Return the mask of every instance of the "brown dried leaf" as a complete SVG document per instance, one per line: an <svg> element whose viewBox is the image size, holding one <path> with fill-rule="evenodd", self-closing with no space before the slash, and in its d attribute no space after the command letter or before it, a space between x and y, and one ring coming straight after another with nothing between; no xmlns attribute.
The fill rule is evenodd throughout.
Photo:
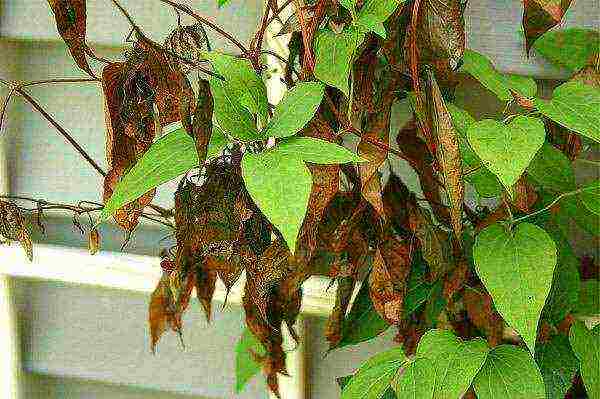
<svg viewBox="0 0 600 399"><path fill-rule="evenodd" d="M423 257L427 262L429 266L431 274L431 280L434 281L446 274L453 267L453 262L451 257L452 251L450 234L434 225L427 211L412 203L408 203L409 221L410 228L419 241Z"/></svg>
<svg viewBox="0 0 600 399"><path fill-rule="evenodd" d="M90 51L86 44L86 0L47 0L54 14L58 31L63 40L67 45L72 56L78 66L92 77L96 78L88 63L86 57L86 52Z"/></svg>
<svg viewBox="0 0 600 399"><path fill-rule="evenodd" d="M540 37L547 31L559 23L570 6L573 0L523 0L524 8L522 23L525 32L526 46L526 52L528 53L536 40Z"/></svg>
<svg viewBox="0 0 600 399"><path fill-rule="evenodd" d="M169 326L175 331L180 332L180 326L176 322L176 301L170 287L170 280L168 272L163 274L156 288L152 294L149 305L149 325L151 337L151 351L155 353L157 343L162 335Z"/></svg>
<svg viewBox="0 0 600 399"><path fill-rule="evenodd" d="M92 229L89 234L88 246L89 252L92 256L93 255L97 254L100 249L100 237L99 233L97 229Z"/></svg>
<svg viewBox="0 0 600 399"><path fill-rule="evenodd" d="M325 337L329 343L329 347L332 348L336 347L342 337L341 334L342 327L354 289L355 283L355 278L347 276L349 277L342 277L337 279L338 283L336 294L336 301L327 322L325 329Z"/></svg>
<svg viewBox="0 0 600 399"><path fill-rule="evenodd" d="M388 231L376 251L373 263L373 268L369 277L369 282L370 294L374 307L384 320L391 324L397 324L403 319L403 304L407 289L407 284L411 264L409 243L401 240Z"/></svg>
<svg viewBox="0 0 600 399"><path fill-rule="evenodd" d="M33 260L33 246L23 217L18 207L10 202L0 201L0 244L3 238L4 239L9 241L14 240L20 243L30 262Z"/></svg>
<svg viewBox="0 0 600 399"><path fill-rule="evenodd" d="M498 345L502 342L504 327L503 319L493 306L493 302L491 297L482 286L478 289L468 288L464 291L464 296L463 298L465 309L469 318L474 325L486 334L488 342L492 347Z"/></svg>
<svg viewBox="0 0 600 399"><path fill-rule="evenodd" d="M432 70L428 70L429 90L428 96L432 130L437 142L437 149L436 154L443 178L443 182L449 199L451 221L457 241L462 242L462 220L464 193L464 185L462 173L461 157L459 147L458 134L454 128L451 118Z"/></svg>
<svg viewBox="0 0 600 399"><path fill-rule="evenodd" d="M444 279L443 295L446 301L451 302L455 294L462 290L467 282L469 277L469 265L466 259L462 258L457 261L456 266L451 272L447 274L445 280Z"/></svg>
<svg viewBox="0 0 600 399"><path fill-rule="evenodd" d="M538 198L538 196L534 188L527 180L525 176L521 176L514 186L513 189L513 203L518 210L524 213L528 213L531 211L531 207L534 205Z"/></svg>
<svg viewBox="0 0 600 399"><path fill-rule="evenodd" d="M208 81L204 80L199 80L198 85L198 93L196 107L191 128L184 126L189 133L191 131L194 139L199 159L199 165L203 165L206 159L207 149L212 133L212 120L214 103Z"/></svg>

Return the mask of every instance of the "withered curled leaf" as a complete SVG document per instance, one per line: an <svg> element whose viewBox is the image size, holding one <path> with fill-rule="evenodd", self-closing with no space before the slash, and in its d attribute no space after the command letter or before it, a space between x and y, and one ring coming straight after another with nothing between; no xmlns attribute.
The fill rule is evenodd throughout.
<svg viewBox="0 0 600 399"><path fill-rule="evenodd" d="M499 313L495 310L491 296L487 293L483 287L473 288L468 287L464 293L463 301L468 317L475 326L486 334L488 342L492 347L500 344L503 338L504 324L503 320Z"/></svg>
<svg viewBox="0 0 600 399"><path fill-rule="evenodd" d="M177 321L176 316L176 300L173 295L170 285L169 273L164 272L157 286L151 296L149 306L149 324L151 339L151 351L155 353L157 343L164 332L170 327L173 331L180 332L181 326Z"/></svg>
<svg viewBox="0 0 600 399"><path fill-rule="evenodd" d="M87 47L86 40L86 0L47 0L54 14L58 31L63 40L67 45L72 56L78 66L92 77L96 77L90 67L86 57L86 52L92 51Z"/></svg>
<svg viewBox="0 0 600 399"><path fill-rule="evenodd" d="M18 241L21 245L25 252L29 261L33 261L33 246L23 217L20 210L15 204L5 201L0 201L0 244L4 239L9 241L13 240Z"/></svg>
<svg viewBox="0 0 600 399"><path fill-rule="evenodd" d="M89 252L92 256L93 255L97 254L100 249L100 235L97 229L93 228L89 233L88 242L88 246Z"/></svg>
<svg viewBox="0 0 600 399"><path fill-rule="evenodd" d="M437 149L436 154L443 178L444 185L449 198L451 222L457 240L460 244L463 226L462 222L464 191L464 183L462 173L461 157L460 152L458 134L453 125L451 116L447 108L433 71L430 69L428 72L428 91L429 112L432 130L437 143Z"/></svg>

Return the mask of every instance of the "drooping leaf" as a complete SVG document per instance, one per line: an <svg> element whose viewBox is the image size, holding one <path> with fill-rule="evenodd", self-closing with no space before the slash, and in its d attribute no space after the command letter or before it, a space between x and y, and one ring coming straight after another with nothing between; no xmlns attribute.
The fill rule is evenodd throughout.
<svg viewBox="0 0 600 399"><path fill-rule="evenodd" d="M178 129L165 135L155 142L126 175L117 184L110 199L107 201L98 222L108 219L118 209L141 196L148 191L183 174L193 168L198 166L198 157L194 141L183 129ZM220 153L226 144L226 136L215 126L207 151L207 159L212 159Z"/></svg>
<svg viewBox="0 0 600 399"><path fill-rule="evenodd" d="M568 158L560 151L555 148L550 144L544 143L531 162L527 169L528 176L534 179L540 185L544 188L559 193L571 191L575 189L575 177L572 165Z"/></svg>
<svg viewBox="0 0 600 399"><path fill-rule="evenodd" d="M474 288L468 287L464 290L463 301L465 310L471 322L486 335L489 345L495 347L502 341L505 325L500 315L493 306L493 302L491 296L487 293L483 287Z"/></svg>
<svg viewBox="0 0 600 399"><path fill-rule="evenodd" d="M600 397L600 327L596 326L594 329L590 330L581 322L579 321L572 325L569 334L569 339L572 348L580 363L580 370L589 398L596 398Z"/></svg>
<svg viewBox="0 0 600 399"><path fill-rule="evenodd" d="M227 84L228 90L240 104L253 114L258 115L261 119L262 123L265 124L268 117L268 111L267 90L263 81L260 76L256 74L249 60L232 56L215 51L202 53L211 63L218 74L224 77Z"/></svg>
<svg viewBox="0 0 600 399"><path fill-rule="evenodd" d="M559 23L571 4L572 0L523 0L524 8L523 19L522 23L525 34L526 44L526 51L529 52L535 41L547 31Z"/></svg>
<svg viewBox="0 0 600 399"><path fill-rule="evenodd" d="M386 330L389 326L387 322L381 318L373 306L369 292L369 285L365 282L361 287L358 294L355 299L349 312L342 325L341 334L341 338L337 344L331 349L339 348L364 342L376 337Z"/></svg>
<svg viewBox="0 0 600 399"><path fill-rule="evenodd" d="M289 137L299 132L313 117L322 100L324 92L324 87L321 83L313 82L300 82L293 88L287 92L276 108L273 117L266 127L261 133L264 137Z"/></svg>
<svg viewBox="0 0 600 399"><path fill-rule="evenodd" d="M149 314L148 319L151 338L151 349L154 354L157 343L164 332L169 328L176 332L180 333L181 329L181 320L176 314L176 300L170 287L170 277L167 272L163 272L163 274L151 296L149 306Z"/></svg>
<svg viewBox="0 0 600 399"><path fill-rule="evenodd" d="M256 127L251 114L240 101L244 98L237 98L237 93L231 89L229 84L220 80L212 77L209 81L214 101L214 111L215 117L220 127L228 134L241 141L252 141L260 139L261 136Z"/></svg>
<svg viewBox="0 0 600 399"><path fill-rule="evenodd" d="M356 19L356 24L359 30L363 30L367 32L373 32L384 38L387 36L383 24L393 13L401 3L405 2L405 0L367 0L361 8Z"/></svg>
<svg viewBox="0 0 600 399"><path fill-rule="evenodd" d="M600 295L597 294L600 292L600 281L596 280L587 280L581 282L581 285L579 293L578 302L574 309L574 313L584 316L591 316L600 314Z"/></svg>
<svg viewBox="0 0 600 399"><path fill-rule="evenodd" d="M396 348L380 353L363 363L359 369L342 391L341 399L380 399L388 389L393 378L396 373L406 358L400 346Z"/></svg>
<svg viewBox="0 0 600 399"><path fill-rule="evenodd" d="M572 385L572 381L579 368L579 362L571 348L568 337L561 335L555 335L548 343L538 344L535 357L538 364L544 380L546 389L546 399L564 399L565 395Z"/></svg>
<svg viewBox="0 0 600 399"><path fill-rule="evenodd" d="M432 131L437 141L438 147L436 153L443 178L443 183L449 199L451 220L455 235L459 242L462 236L462 222L464 191L464 185L460 152L458 134L453 125L452 119L444 100L433 71L429 69L428 73L429 93L428 92L429 107L428 111L431 118Z"/></svg>
<svg viewBox="0 0 600 399"><path fill-rule="evenodd" d="M473 250L473 255L477 273L494 300L496 308L510 326L514 328L523 338L530 350L534 353L538 323L543 307L550 290L557 258L557 250L554 241L543 229L528 223L521 223L511 232L500 224L494 224L478 234Z"/></svg>
<svg viewBox="0 0 600 399"><path fill-rule="evenodd" d="M5 201L0 201L0 243L3 243L5 239L9 241L14 240L19 242L26 254L30 263L33 259L33 245L24 218L20 209L15 204Z"/></svg>
<svg viewBox="0 0 600 399"><path fill-rule="evenodd" d="M596 180L582 187L582 192L578 195L582 203L592 212L600 216L600 180Z"/></svg>
<svg viewBox="0 0 600 399"><path fill-rule="evenodd" d="M478 399L545 399L546 395L543 378L539 369L531 355L527 351L513 345L501 345L490 351L484 365L474 380L474 387Z"/></svg>
<svg viewBox="0 0 600 399"><path fill-rule="evenodd" d="M349 92L348 80L350 72L352 58L356 49L363 39L364 35L354 30L346 30L339 34L329 30L320 30L315 37L314 47L316 62L314 72L316 77L323 82L339 89L348 96Z"/></svg>
<svg viewBox="0 0 600 399"><path fill-rule="evenodd" d="M536 41L533 46L537 52L556 65L568 68L572 72L576 72L582 69L588 62L594 53L598 52L598 43L600 40L600 32L592 29L574 28L567 28L567 29L548 31Z"/></svg>
<svg viewBox="0 0 600 399"><path fill-rule="evenodd" d="M242 391L247 383L257 374L261 372L261 366L256 360L252 353L260 355L264 355L264 349L262 345L255 337L248 328L245 328L236 345L235 350L236 355L235 362L235 371L236 381L235 390L238 395Z"/></svg>
<svg viewBox="0 0 600 399"><path fill-rule="evenodd" d="M351 151L340 145L319 139L307 137L293 137L281 141L278 145L278 152L287 156L299 157L305 161L318 164L339 164L351 162L364 162L365 160Z"/></svg>
<svg viewBox="0 0 600 399"><path fill-rule="evenodd" d="M530 163L544 142L545 136L544 124L537 118L518 116L507 125L488 119L480 121L470 126L467 135L469 142L476 153L483 161L486 167L497 176L505 187L509 188L514 185Z"/></svg>
<svg viewBox="0 0 600 399"><path fill-rule="evenodd" d="M542 114L559 124L573 131L600 143L600 89L577 81L572 81L564 84L556 88L553 93L553 98L549 100L534 99L534 105Z"/></svg>
<svg viewBox="0 0 600 399"><path fill-rule="evenodd" d="M484 55L468 49L464 52L462 71L467 72L480 82L485 87L496 95L501 101L508 101L512 99L511 89L521 95L528 98L535 96L537 89L535 81L531 78L527 78L515 75L503 74L497 71L489 60Z"/></svg>
<svg viewBox="0 0 600 399"><path fill-rule="evenodd" d="M72 56L78 66L93 78L95 76L88 63L85 52L89 51L86 42L86 0L47 0L54 14L58 31L64 41L67 45Z"/></svg>
<svg viewBox="0 0 600 399"><path fill-rule="evenodd" d="M258 154L245 154L242 163L242 170L247 190L256 204L274 226L279 229L293 254L295 250L297 237L305 215L312 185L311 174L301 157L291 157L278 151L277 148Z"/></svg>
<svg viewBox="0 0 600 399"><path fill-rule="evenodd" d="M417 347L416 360L406 366L401 375L394 382L394 387L399 398L410 397L421 399L452 398L460 398L465 394L478 372L485 362L489 349L486 343L481 339L476 339L469 341L463 341L458 338L450 331L433 329L427 332L421 339ZM417 382L423 387L416 387L414 376L424 376Z"/></svg>

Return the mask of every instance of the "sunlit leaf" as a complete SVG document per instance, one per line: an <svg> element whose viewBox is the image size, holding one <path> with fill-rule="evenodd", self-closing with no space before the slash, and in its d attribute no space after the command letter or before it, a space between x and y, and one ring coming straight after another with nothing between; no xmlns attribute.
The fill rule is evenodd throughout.
<svg viewBox="0 0 600 399"><path fill-rule="evenodd" d="M588 330L582 322L578 321L570 328L569 338L572 348L580 362L580 367L581 375L587 391L589 398L596 398L600 397L600 327L597 325L593 330Z"/></svg>
<svg viewBox="0 0 600 399"><path fill-rule="evenodd" d="M557 250L554 241L544 230L532 224L522 222L511 232L500 224L491 225L478 234L473 250L476 272L491 295L498 311L510 326L514 328L523 338L530 350L534 353L539 318L550 290L557 258Z"/></svg>
<svg viewBox="0 0 600 399"><path fill-rule="evenodd" d="M261 371L261 365L256 360L251 351L259 355L264 355L264 349L261 343L253 335L248 328L245 328L236 345L235 350L236 355L235 362L235 375L236 379L235 390L238 395L250 380Z"/></svg>
<svg viewBox="0 0 600 399"><path fill-rule="evenodd" d="M541 373L530 353L516 346L508 345L501 345L490 351L484 365L474 380L474 387L478 399L546 399L544 383Z"/></svg>
<svg viewBox="0 0 600 399"><path fill-rule="evenodd" d="M600 33L598 30L577 28L568 28L568 29L548 31L535 42L534 47L537 52L558 66L562 66L568 68L573 72L577 72L586 65L591 58L593 54L598 52L598 44L600 40Z"/></svg>
<svg viewBox="0 0 600 399"><path fill-rule="evenodd" d="M118 209L141 196L148 191L179 176L191 169L198 166L198 156L193 139L181 128L165 135L155 142L144 155L116 186L112 196L106 203L98 222L105 220L109 217ZM219 154L227 143L225 135L218 128L214 127L207 153L207 160L213 158Z"/></svg>
<svg viewBox="0 0 600 399"><path fill-rule="evenodd" d="M400 4L405 2L407 0L367 0L361 8L358 14L356 24L360 30L369 31L373 32L384 38L387 36L383 24L397 8Z"/></svg>
<svg viewBox="0 0 600 399"><path fill-rule="evenodd" d="M364 162L365 160L353 152L339 145L324 140L307 137L295 137L283 140L279 143L277 148L280 153L301 158L305 161L320 164L338 164L352 162Z"/></svg>
<svg viewBox="0 0 600 399"><path fill-rule="evenodd" d="M312 180L310 172L301 157L291 157L279 152L276 148L259 154L252 154L246 153L242 161L242 169L245 185L253 200L267 218L282 234L291 252L294 253L298 234L306 212L312 185Z"/></svg>
<svg viewBox="0 0 600 399"><path fill-rule="evenodd" d="M322 100L324 92L324 87L321 83L313 82L301 82L285 94L283 98L276 108L273 117L266 127L261 133L264 137L286 137L291 136L299 132L313 117Z"/></svg>
<svg viewBox="0 0 600 399"><path fill-rule="evenodd" d="M542 344L538 344L535 357L538 364L544 380L548 399L564 399L567 392L571 387L573 379L579 368L579 362L572 350L568 338L564 335L556 335L549 341Z"/></svg>

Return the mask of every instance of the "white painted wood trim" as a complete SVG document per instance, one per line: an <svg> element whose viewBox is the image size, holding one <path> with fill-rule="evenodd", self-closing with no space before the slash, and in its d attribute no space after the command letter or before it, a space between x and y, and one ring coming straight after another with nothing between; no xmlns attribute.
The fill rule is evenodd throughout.
<svg viewBox="0 0 600 399"><path fill-rule="evenodd" d="M21 372L20 343L17 325L15 306L13 301L11 281L8 276L0 274L0 379L0 397L8 399L21 399L22 395L22 391L20 385L21 380L20 376Z"/></svg>

